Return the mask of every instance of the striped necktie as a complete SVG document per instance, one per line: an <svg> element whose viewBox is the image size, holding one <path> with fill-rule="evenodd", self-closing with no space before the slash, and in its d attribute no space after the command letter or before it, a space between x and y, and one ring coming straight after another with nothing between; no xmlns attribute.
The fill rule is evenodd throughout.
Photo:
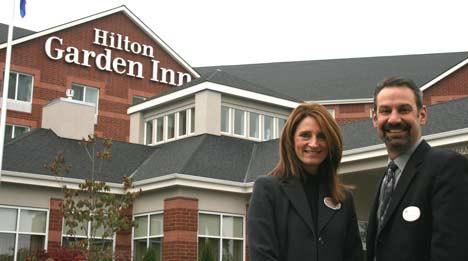
<svg viewBox="0 0 468 261"><path fill-rule="evenodd" d="M381 189L381 199L379 203L378 213L377 214L379 227L379 231L380 229L384 219L391 200L393 191L395 186L395 173L398 168L398 167L392 160L388 165Z"/></svg>

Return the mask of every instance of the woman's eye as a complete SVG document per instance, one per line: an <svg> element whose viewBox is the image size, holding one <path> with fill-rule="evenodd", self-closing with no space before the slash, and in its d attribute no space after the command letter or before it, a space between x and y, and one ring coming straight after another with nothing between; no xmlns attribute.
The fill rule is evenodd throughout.
<svg viewBox="0 0 468 261"><path fill-rule="evenodd" d="M324 134L323 133L319 133L317 136L318 139L325 140L326 138Z"/></svg>

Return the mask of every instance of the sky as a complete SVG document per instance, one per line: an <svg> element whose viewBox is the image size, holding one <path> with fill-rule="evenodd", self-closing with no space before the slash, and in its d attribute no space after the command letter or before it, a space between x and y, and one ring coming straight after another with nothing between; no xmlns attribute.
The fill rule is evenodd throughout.
<svg viewBox="0 0 468 261"><path fill-rule="evenodd" d="M13 2L15 2L14 25L36 31L42 30L123 5L125 5L177 53L193 67L207 66L294 61L362 57L468 51L468 33L466 27L468 23L468 1L401 0L383 1L377 0L319 1L285 0L281 1L271 0L150 0L27 0L26 15L23 19L19 14L19 0L1 0L0 23L10 23L13 12Z"/></svg>

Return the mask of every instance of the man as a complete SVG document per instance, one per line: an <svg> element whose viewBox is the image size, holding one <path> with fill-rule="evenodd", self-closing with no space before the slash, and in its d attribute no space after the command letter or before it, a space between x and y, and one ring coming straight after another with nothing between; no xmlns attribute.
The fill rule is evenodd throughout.
<svg viewBox="0 0 468 261"><path fill-rule="evenodd" d="M378 85L374 93L373 124L387 148L389 160L389 166L377 189L375 200L370 213L367 240L367 261L468 261L468 159L452 151L433 148L421 138L421 126L427 122L427 109L422 103L422 94L413 81L401 78L388 78Z"/></svg>

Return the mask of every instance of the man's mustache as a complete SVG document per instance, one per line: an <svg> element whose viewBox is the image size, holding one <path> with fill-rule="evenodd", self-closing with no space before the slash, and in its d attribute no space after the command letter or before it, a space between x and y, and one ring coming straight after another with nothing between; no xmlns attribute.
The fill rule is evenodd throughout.
<svg viewBox="0 0 468 261"><path fill-rule="evenodd" d="M410 125L402 122L401 123L393 124L388 124L388 123L384 125L382 129L385 131L395 130L399 130L406 131L410 129Z"/></svg>

